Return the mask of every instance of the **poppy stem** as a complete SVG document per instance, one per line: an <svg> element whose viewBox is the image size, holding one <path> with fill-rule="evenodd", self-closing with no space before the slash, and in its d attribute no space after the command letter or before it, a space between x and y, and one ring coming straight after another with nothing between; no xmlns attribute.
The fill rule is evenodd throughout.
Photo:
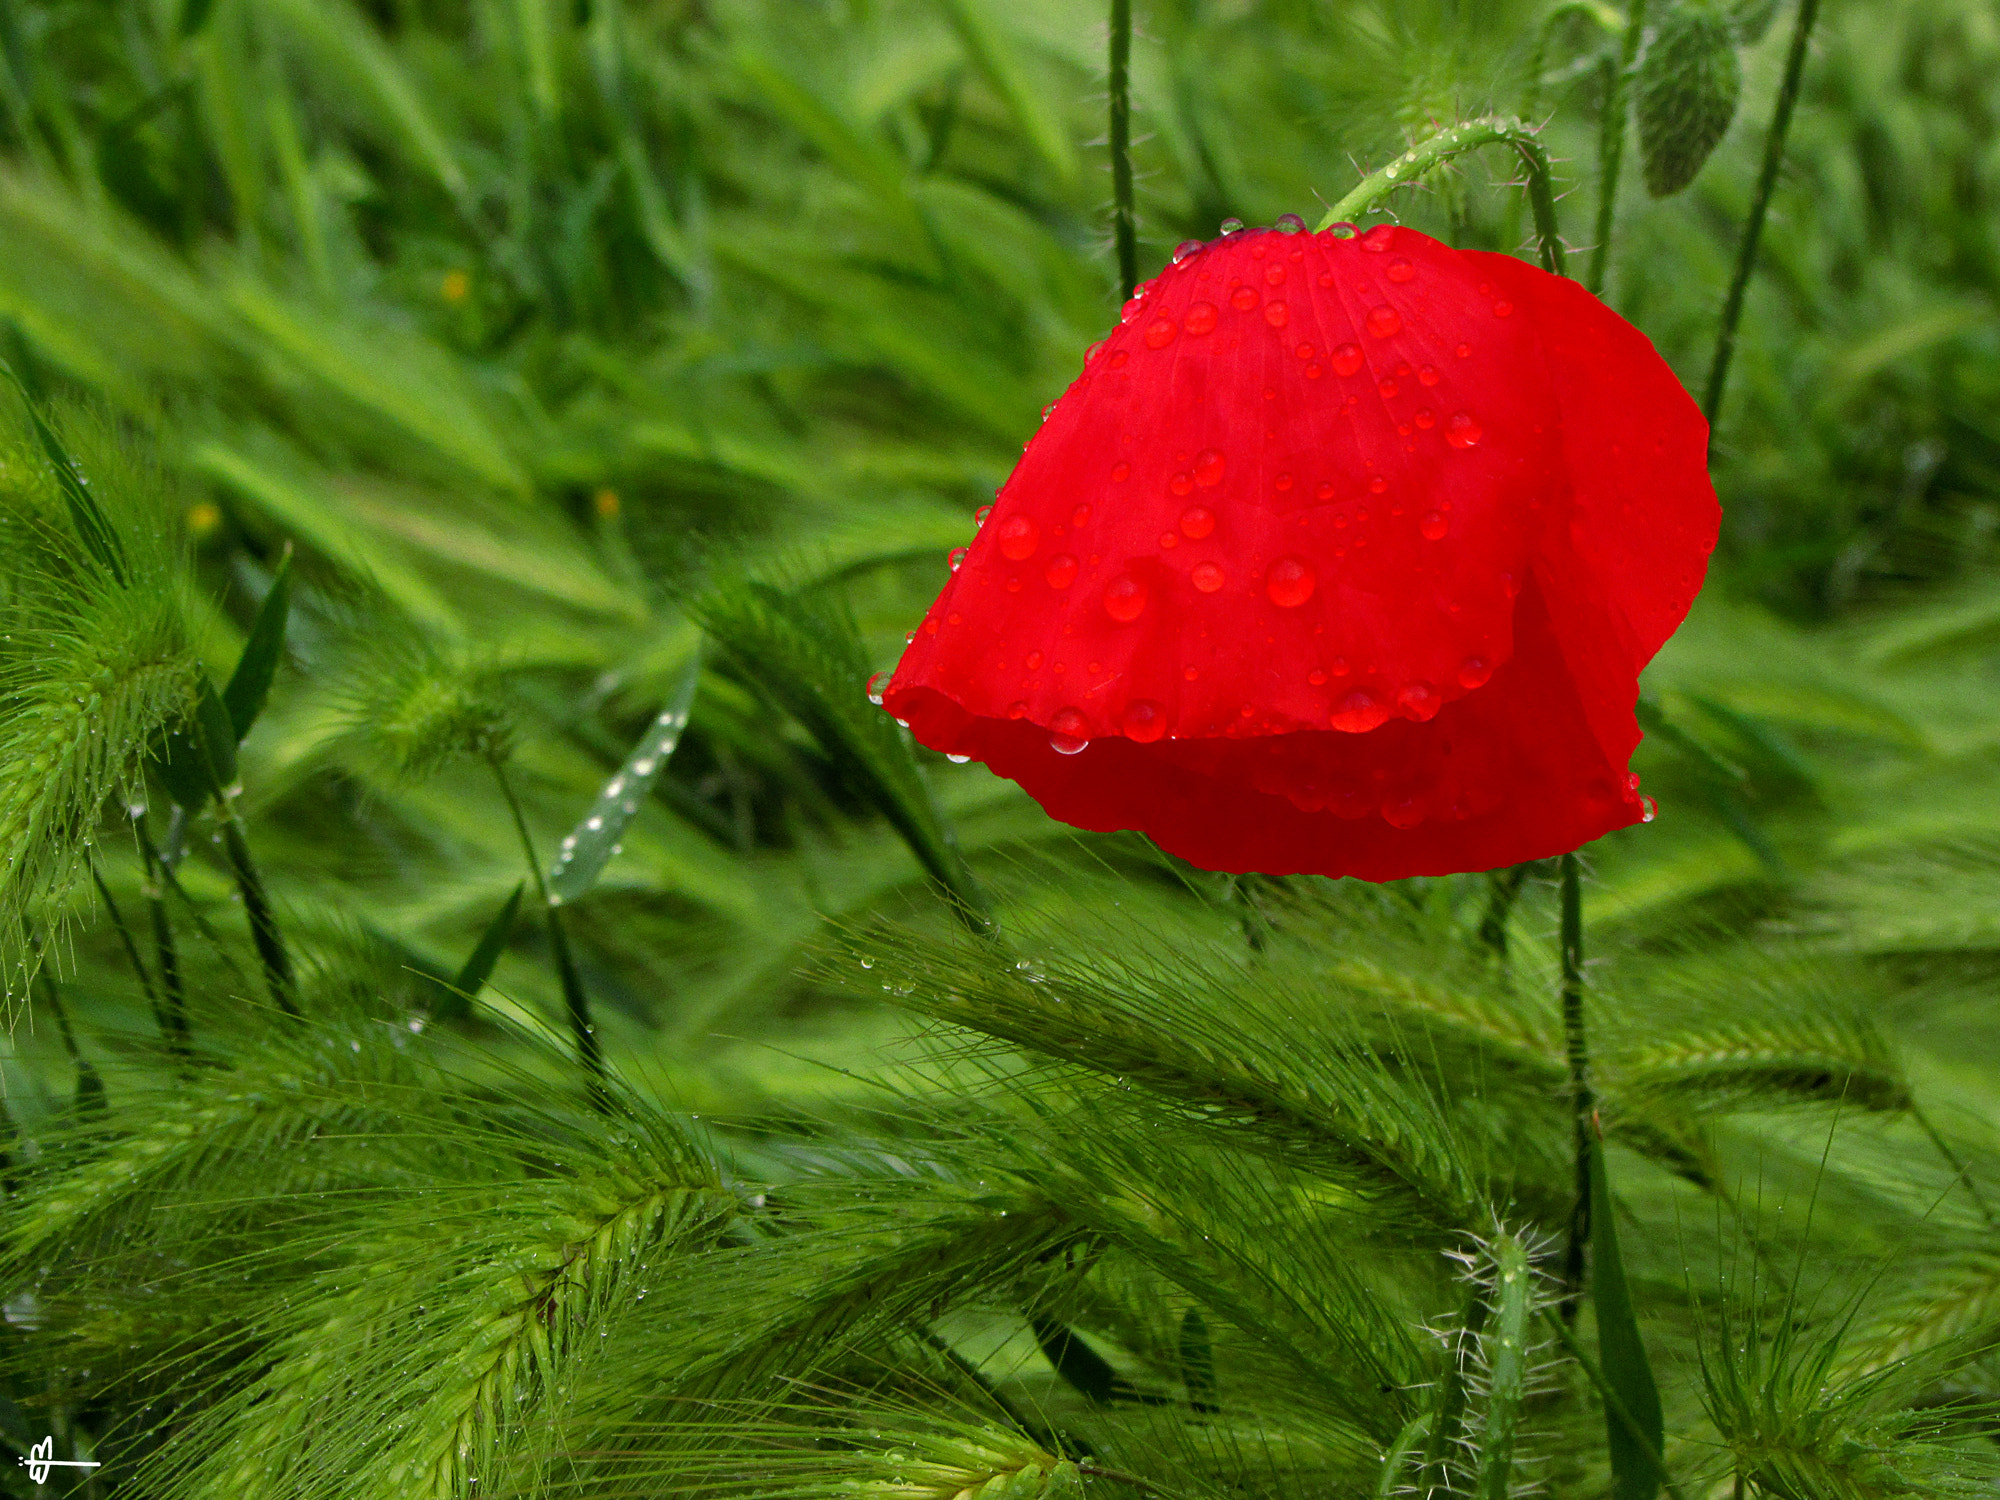
<svg viewBox="0 0 2000 1500"><path fill-rule="evenodd" d="M1764 221L1782 163L1788 129L1799 95L1806 53L1819 7L1818 0L1800 0L1795 24L1755 192L1723 310L1715 350L1702 405L1704 414L1713 430L1723 396L1749 280L1754 269Z"/></svg>
<svg viewBox="0 0 2000 1500"><path fill-rule="evenodd" d="M1462 154L1488 145L1505 144L1521 157L1543 268L1555 274L1566 274L1565 257L1560 235L1547 155L1533 130L1512 117L1491 116L1461 123L1426 139L1365 179L1329 209L1317 228L1321 233L1339 223L1351 223L1394 189L1414 182L1434 168Z"/></svg>
<svg viewBox="0 0 2000 1500"><path fill-rule="evenodd" d="M1130 140L1130 59L1132 28L1131 0L1111 0L1109 31L1109 148L1114 194L1113 224L1117 255L1121 302L1132 297L1138 278L1134 186Z"/></svg>
<svg viewBox="0 0 2000 1500"><path fill-rule="evenodd" d="M1595 236L1585 284L1594 295L1602 292L1608 265L1626 131L1626 92L1644 30L1646 0L1631 0L1618 59L1611 64L1600 121L1599 148L1599 190Z"/></svg>
<svg viewBox="0 0 2000 1500"><path fill-rule="evenodd" d="M1573 1319L1583 1290L1585 1249L1590 1233L1590 1157L1596 1105L1590 1082L1584 1011L1583 947L1579 860L1574 851L1560 857L1560 885L1561 1006L1570 1084L1576 1158L1576 1191L1564 1261L1561 1303L1565 1320Z"/></svg>

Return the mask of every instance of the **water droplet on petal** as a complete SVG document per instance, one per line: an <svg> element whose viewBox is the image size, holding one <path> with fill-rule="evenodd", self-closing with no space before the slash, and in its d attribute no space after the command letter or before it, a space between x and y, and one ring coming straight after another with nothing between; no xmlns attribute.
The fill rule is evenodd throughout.
<svg viewBox="0 0 2000 1500"><path fill-rule="evenodd" d="M1408 717L1419 722L1425 722L1434 717L1442 705L1442 698L1436 688L1424 681L1405 685L1397 694L1398 705Z"/></svg>
<svg viewBox="0 0 2000 1500"><path fill-rule="evenodd" d="M1265 322L1275 329L1283 327L1288 323L1289 313L1286 304L1281 301L1272 301L1264 307Z"/></svg>
<svg viewBox="0 0 2000 1500"><path fill-rule="evenodd" d="M947 560L950 571L955 573L963 563L967 554L967 548L961 547L950 550Z"/></svg>
<svg viewBox="0 0 2000 1500"><path fill-rule="evenodd" d="M1192 471L1194 482L1203 488L1212 488L1219 484L1224 476L1227 461L1221 451L1211 448L1203 450L1196 455Z"/></svg>
<svg viewBox="0 0 2000 1500"><path fill-rule="evenodd" d="M1092 511L1091 507L1087 504L1077 506L1072 513L1071 524L1073 528L1081 528L1089 521Z"/></svg>
<svg viewBox="0 0 2000 1500"><path fill-rule="evenodd" d="M1266 593L1273 603L1282 608L1293 608L1303 605L1311 598L1316 586L1316 575L1312 566L1302 559L1292 555L1276 559L1267 570L1265 582Z"/></svg>
<svg viewBox="0 0 2000 1500"><path fill-rule="evenodd" d="M1307 683L1312 686L1324 686L1328 680L1328 674L1322 669L1315 668L1307 675Z"/></svg>
<svg viewBox="0 0 2000 1500"><path fill-rule="evenodd" d="M1421 408L1414 414L1413 419L1415 426L1420 429L1429 429L1436 424L1436 413L1430 407Z"/></svg>
<svg viewBox="0 0 2000 1500"><path fill-rule="evenodd" d="M1411 261L1399 257L1388 264L1384 273L1389 281L1400 283L1406 283L1413 279L1416 273Z"/></svg>
<svg viewBox="0 0 2000 1500"><path fill-rule="evenodd" d="M1492 309L1495 316L1503 318L1511 315L1514 306L1508 301L1502 300L1494 303Z"/></svg>
<svg viewBox="0 0 2000 1500"><path fill-rule="evenodd" d="M1454 353L1457 358L1463 359L1469 357L1472 351L1469 343L1462 342L1455 347Z"/></svg>
<svg viewBox="0 0 2000 1500"><path fill-rule="evenodd" d="M1398 384L1394 379L1384 378L1378 382L1378 393L1385 399L1392 398L1398 394L1399 388Z"/></svg>
<svg viewBox="0 0 2000 1500"><path fill-rule="evenodd" d="M1642 814L1641 822L1649 824L1656 819L1658 811L1657 802L1652 796L1641 796Z"/></svg>
<svg viewBox="0 0 2000 1500"><path fill-rule="evenodd" d="M982 527L990 515L993 508L991 504L980 506L975 512L975 525Z"/></svg>
<svg viewBox="0 0 2000 1500"><path fill-rule="evenodd" d="M1387 481L1385 477L1379 475L1371 478L1367 487L1370 493L1381 495L1387 488Z"/></svg>
<svg viewBox="0 0 2000 1500"><path fill-rule="evenodd" d="M1204 506L1193 506L1183 512L1178 523L1181 533L1191 540L1199 540L1211 535L1215 526L1215 514Z"/></svg>
<svg viewBox="0 0 2000 1500"><path fill-rule="evenodd" d="M1358 242L1361 249L1373 253L1382 253L1388 249L1389 241L1393 234L1393 226L1385 223L1375 225L1361 235Z"/></svg>
<svg viewBox="0 0 2000 1500"><path fill-rule="evenodd" d="M1028 706L1024 700L1016 700L1009 704L1006 710L1006 716L1011 720L1018 720L1025 717L1028 711Z"/></svg>
<svg viewBox="0 0 2000 1500"><path fill-rule="evenodd" d="M1244 222L1240 219L1232 217L1223 219L1219 226L1219 232L1226 236L1236 234L1244 228Z"/></svg>
<svg viewBox="0 0 2000 1500"><path fill-rule="evenodd" d="M1404 830L1413 828L1422 822L1424 815L1424 806L1418 798L1411 796L1398 796L1385 799L1380 810L1384 819L1396 828Z"/></svg>
<svg viewBox="0 0 2000 1500"><path fill-rule="evenodd" d="M1435 386L1441 377L1434 366L1426 364L1419 368L1418 375L1419 382L1427 387Z"/></svg>
<svg viewBox="0 0 2000 1500"><path fill-rule="evenodd" d="M1275 222L1275 226L1280 232L1291 234L1302 232L1306 226L1302 217L1294 213L1288 213L1279 216Z"/></svg>
<svg viewBox="0 0 2000 1500"><path fill-rule="evenodd" d="M1024 663L1028 670L1032 671L1037 670L1041 667L1045 659L1042 652L1038 650L1028 652Z"/></svg>
<svg viewBox="0 0 2000 1500"><path fill-rule="evenodd" d="M1129 462L1121 460L1113 464L1110 474L1111 480L1115 483L1125 482L1129 477L1131 470L1131 466Z"/></svg>
<svg viewBox="0 0 2000 1500"><path fill-rule="evenodd" d="M1255 308L1260 296L1253 287L1246 285L1235 288L1230 295L1231 306L1240 311L1248 311Z"/></svg>
<svg viewBox="0 0 2000 1500"><path fill-rule="evenodd" d="M1281 472L1275 477L1274 488L1281 493L1290 491L1294 484L1294 477L1288 472Z"/></svg>
<svg viewBox="0 0 2000 1500"><path fill-rule="evenodd" d="M1198 252L1204 248L1204 241L1191 239L1180 243L1173 252L1172 258L1174 263L1178 263Z"/></svg>
<svg viewBox="0 0 2000 1500"><path fill-rule="evenodd" d="M1273 286L1281 285L1286 280L1286 271L1284 266L1275 264L1267 268L1265 278L1267 284Z"/></svg>
<svg viewBox="0 0 2000 1500"><path fill-rule="evenodd" d="M1420 521L1420 531L1425 540L1436 541L1442 539L1447 532L1448 524L1445 517L1436 509L1425 511Z"/></svg>
<svg viewBox="0 0 2000 1500"><path fill-rule="evenodd" d="M1472 690L1484 685L1491 677L1493 668L1483 657L1473 656L1467 658L1459 667L1457 675L1461 686L1468 690Z"/></svg>
<svg viewBox="0 0 2000 1500"><path fill-rule="evenodd" d="M1378 338L1387 338L1399 332L1402 326L1402 317L1398 311L1386 305L1377 305L1369 310L1363 323L1369 335Z"/></svg>
<svg viewBox="0 0 2000 1500"><path fill-rule="evenodd" d="M1039 538L1037 525L1028 517L1015 515L1002 522L997 532L999 549L1004 557L1013 561L1022 561L1032 556L1037 549Z"/></svg>
<svg viewBox="0 0 2000 1500"><path fill-rule="evenodd" d="M1050 745L1058 754L1073 755L1082 751L1089 743L1088 722L1080 711L1071 706L1057 711L1050 720Z"/></svg>
<svg viewBox="0 0 2000 1500"><path fill-rule="evenodd" d="M1103 596L1104 607L1111 618L1121 623L1128 623L1138 618L1145 610L1148 599L1148 591L1144 583L1128 574L1121 574L1106 586Z"/></svg>
<svg viewBox="0 0 2000 1500"><path fill-rule="evenodd" d="M1121 349L1114 351L1107 357L1106 362L1108 368L1114 370L1123 368L1129 362L1129 355L1128 351Z"/></svg>
<svg viewBox="0 0 2000 1500"><path fill-rule="evenodd" d="M969 755L959 754L947 754L946 759L951 763L961 765L968 763L971 758Z"/></svg>
<svg viewBox="0 0 2000 1500"><path fill-rule="evenodd" d="M1192 303L1183 321L1183 327L1188 334L1195 336L1205 335L1213 331L1219 320L1219 312L1213 303L1204 300Z"/></svg>
<svg viewBox="0 0 2000 1500"><path fill-rule="evenodd" d="M885 672L878 672L869 678L866 685L866 690L869 701L876 706L881 706L884 701L884 688L888 679L892 674Z"/></svg>
<svg viewBox="0 0 2000 1500"><path fill-rule="evenodd" d="M1152 743L1163 737L1167 726L1166 713L1160 704L1147 699L1137 699L1130 702L1123 711L1121 721L1125 737L1139 743Z"/></svg>
<svg viewBox="0 0 2000 1500"><path fill-rule="evenodd" d="M1190 580L1198 591L1204 593L1215 593L1223 587L1226 580L1224 570L1214 562L1205 561L1196 565L1190 572Z"/></svg>
<svg viewBox="0 0 2000 1500"><path fill-rule="evenodd" d="M1351 343L1343 343L1332 352L1332 363L1336 374L1344 377L1353 375L1360 369L1364 361L1364 357L1358 345Z"/></svg>
<svg viewBox="0 0 2000 1500"><path fill-rule="evenodd" d="M1449 444L1456 448L1465 449L1476 445L1483 437L1483 430L1475 419L1467 412L1461 411L1453 414L1446 423L1446 437Z"/></svg>
<svg viewBox="0 0 2000 1500"><path fill-rule="evenodd" d="M1343 695L1330 715L1331 727L1341 731L1351 733L1365 733L1378 727L1389 719L1389 709L1372 694L1364 690L1356 690Z"/></svg>
<svg viewBox="0 0 2000 1500"><path fill-rule="evenodd" d="M1146 327L1143 337L1146 346L1153 349L1161 348L1173 340L1178 330L1177 325L1170 319L1162 317L1152 320Z"/></svg>
<svg viewBox="0 0 2000 1500"><path fill-rule="evenodd" d="M1182 471L1171 476L1168 485L1170 492L1176 496L1184 496L1190 493L1194 485L1193 477L1189 473Z"/></svg>
<svg viewBox="0 0 2000 1500"><path fill-rule="evenodd" d="M1053 556L1048 563L1045 573L1045 580L1051 588L1064 589L1071 585L1077 575L1079 567L1078 560L1070 554L1061 553Z"/></svg>
<svg viewBox="0 0 2000 1500"><path fill-rule="evenodd" d="M1504 594L1510 600L1518 596L1520 589L1520 582L1512 572L1503 572L1501 576L1501 582Z"/></svg>

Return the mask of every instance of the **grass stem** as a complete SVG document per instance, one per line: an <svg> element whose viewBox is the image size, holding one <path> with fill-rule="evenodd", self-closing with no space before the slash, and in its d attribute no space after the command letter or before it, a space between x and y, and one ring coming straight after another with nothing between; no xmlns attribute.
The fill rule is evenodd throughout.
<svg viewBox="0 0 2000 1500"><path fill-rule="evenodd" d="M1800 0L1798 10L1752 204L1744 229L1732 278L1725 299L1702 407L1712 431L1718 416L1732 359L1748 284L1756 262L1762 231L1782 164L1787 134L1799 95L1805 59L1820 0Z"/></svg>
<svg viewBox="0 0 2000 1500"><path fill-rule="evenodd" d="M1135 203L1130 134L1130 59L1132 28L1131 0L1111 0L1109 32L1109 147L1114 199L1113 218L1121 301L1131 298L1138 281Z"/></svg>
<svg viewBox="0 0 2000 1500"><path fill-rule="evenodd" d="M225 796L220 803L225 856L243 899L250 931L272 1000L286 1016L296 1018L301 1014L295 997L295 981L288 952L260 874L244 837L243 826L232 805Z"/></svg>
<svg viewBox="0 0 2000 1500"><path fill-rule="evenodd" d="M1647 0L1631 0L1617 60L1606 63L1609 69L1599 126L1599 189L1595 235L1585 282L1592 294L1602 294L1608 267L1626 133L1627 85L1633 70L1644 29Z"/></svg>
<svg viewBox="0 0 2000 1500"><path fill-rule="evenodd" d="M1595 1102L1589 1078L1589 1064L1584 1012L1583 947L1579 858L1573 851L1560 857L1560 889L1561 1006L1570 1089L1576 1163L1575 1192L1563 1265L1561 1303L1564 1319L1573 1322L1584 1286L1586 1249L1590 1232L1590 1153L1594 1128Z"/></svg>

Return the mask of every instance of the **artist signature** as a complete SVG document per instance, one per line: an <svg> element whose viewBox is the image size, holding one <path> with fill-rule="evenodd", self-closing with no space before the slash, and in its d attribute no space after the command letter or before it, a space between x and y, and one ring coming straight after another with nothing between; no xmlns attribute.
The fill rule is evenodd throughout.
<svg viewBox="0 0 2000 1500"><path fill-rule="evenodd" d="M40 1485L46 1482L53 1468L64 1467L88 1469L102 1466L95 1461L58 1460L53 1458L53 1438L45 1437L33 1445L28 1456L22 1458L18 1461L29 1470L29 1477L33 1483Z"/></svg>

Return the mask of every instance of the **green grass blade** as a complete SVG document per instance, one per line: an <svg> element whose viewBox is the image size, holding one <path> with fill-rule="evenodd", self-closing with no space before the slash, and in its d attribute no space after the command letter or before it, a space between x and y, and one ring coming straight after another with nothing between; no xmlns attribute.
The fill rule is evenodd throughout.
<svg viewBox="0 0 2000 1500"><path fill-rule="evenodd" d="M619 846L619 840L670 760L686 725L701 672L701 654L697 648L667 704L649 726L616 775L606 784L586 818L564 839L548 880L551 900L572 902L589 890Z"/></svg>
<svg viewBox="0 0 2000 1500"><path fill-rule="evenodd" d="M270 587L257 613L249 637L222 695L237 741L246 737L263 708L282 652L290 604L291 547L287 545Z"/></svg>
<svg viewBox="0 0 2000 1500"><path fill-rule="evenodd" d="M1061 181L1068 182L1076 173L1076 153L1060 121L1031 83L1015 48L998 24L987 0L942 0L968 54L1006 106L1034 149Z"/></svg>
<svg viewBox="0 0 2000 1500"><path fill-rule="evenodd" d="M508 899L487 926L474 949L450 984L449 991L434 1007L433 1014L441 1018L459 1018L469 1013L471 1005L492 975L512 933L527 883L523 881L516 884Z"/></svg>
<svg viewBox="0 0 2000 1500"><path fill-rule="evenodd" d="M1597 1324L1600 1361L1605 1382L1616 1393L1645 1442L1638 1441L1618 1419L1606 1418L1615 1500L1654 1500L1662 1480L1656 1457L1663 1447L1664 1423L1659 1391L1637 1323L1617 1239L1615 1210L1608 1187L1601 1141L1592 1133L1589 1152L1592 1298Z"/></svg>

